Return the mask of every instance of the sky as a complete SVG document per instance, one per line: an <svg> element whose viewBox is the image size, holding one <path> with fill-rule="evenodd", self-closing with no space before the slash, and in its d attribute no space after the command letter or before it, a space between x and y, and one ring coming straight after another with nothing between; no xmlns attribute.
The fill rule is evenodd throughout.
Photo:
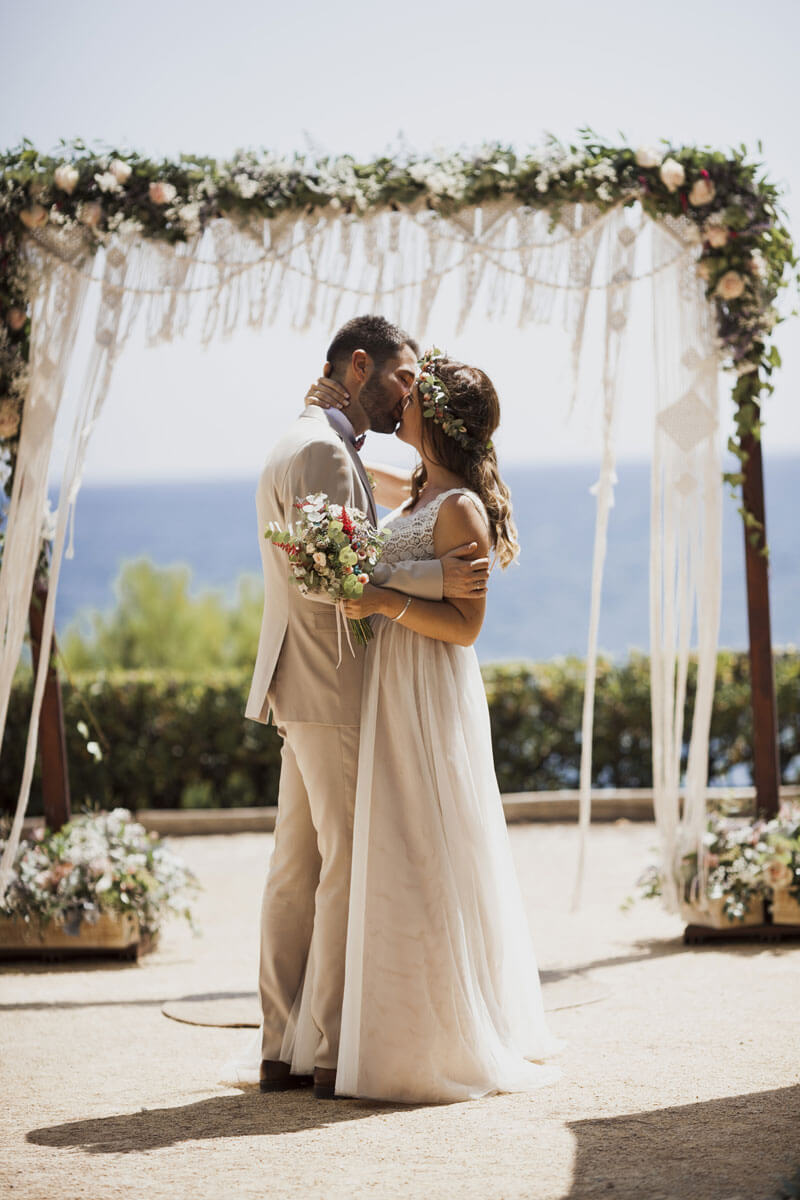
<svg viewBox="0 0 800 1200"><path fill-rule="evenodd" d="M24 5L0 0L3 69L0 87L0 144L11 147L25 135L45 151L74 136L159 157L189 152L225 158L240 147L344 153L370 158L402 139L419 151L465 147L496 140L524 149L539 142L545 130L567 140L584 124L613 140L621 133L634 145L665 138L726 148L744 142L765 162L770 177L783 187L791 228L800 229L800 183L795 116L798 109L796 50L800 36L800 7L795 0L764 0L757 6L737 0L676 0L658 7L633 0L477 4L411 0L397 7L361 0L293 5L235 0L219 3L140 0L135 6L85 0L76 5L30 0ZM134 341L118 365L111 393L89 451L85 480L256 475L272 430L289 422L318 371L331 330L316 326L301 336L280 328L240 336L204 351L190 340L151 350ZM510 461L573 461L597 457L600 426L588 400L567 421L562 371L566 347L545 330L525 330L476 319L458 336L446 298L436 311L438 343L487 369L506 398L498 451ZM797 318L779 327L776 340L785 362L765 411L765 453L800 452L800 361ZM653 429L649 412L637 396L635 359L619 429L620 457L647 457ZM383 438L380 458L404 462L405 449Z"/></svg>

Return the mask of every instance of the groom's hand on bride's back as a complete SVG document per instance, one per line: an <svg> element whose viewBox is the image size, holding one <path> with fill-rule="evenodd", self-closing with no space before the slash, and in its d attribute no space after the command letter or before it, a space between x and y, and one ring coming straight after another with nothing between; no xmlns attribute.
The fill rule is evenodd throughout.
<svg viewBox="0 0 800 1200"><path fill-rule="evenodd" d="M475 558L478 548L477 543L471 542L456 547L441 558L443 581L443 597L448 598L473 598L487 593L489 572L489 557Z"/></svg>

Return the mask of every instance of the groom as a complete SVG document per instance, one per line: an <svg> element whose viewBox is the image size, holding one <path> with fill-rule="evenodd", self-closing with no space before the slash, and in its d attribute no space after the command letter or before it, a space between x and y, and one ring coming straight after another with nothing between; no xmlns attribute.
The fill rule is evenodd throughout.
<svg viewBox="0 0 800 1200"><path fill-rule="evenodd" d="M246 716L266 724L271 712L282 739L282 758L274 848L262 901L259 987L263 1014L261 1091L284 1090L311 1082L312 1069L315 1096L329 1099L334 1093L343 989L364 647L344 648L339 667L334 606L304 597L290 585L285 558L262 535L271 521L285 529L292 520L295 499L324 491L332 502L362 509L378 524L374 498L358 449L367 430L390 434L396 428L416 374L417 346L411 337L378 315L352 319L337 332L326 354L334 378L345 386L351 399L346 413L310 405L276 443L268 457L257 489L257 512L265 590L261 634ZM381 584L428 600L471 595L484 563L466 561L475 548L460 547L443 559L382 566ZM294 1045L300 997L309 1008L317 1043L311 1046Z"/></svg>

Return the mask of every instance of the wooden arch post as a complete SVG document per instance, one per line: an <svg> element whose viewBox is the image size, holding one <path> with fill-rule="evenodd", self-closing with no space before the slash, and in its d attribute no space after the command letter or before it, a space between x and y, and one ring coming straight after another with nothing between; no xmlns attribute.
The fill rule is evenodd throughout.
<svg viewBox="0 0 800 1200"><path fill-rule="evenodd" d="M769 818L778 814L780 774L778 744L777 707L772 652L769 595L769 575L765 518L762 445L759 437L747 434L741 446L747 456L743 466L742 492L744 508L760 523L758 529L750 529L744 521L746 575L753 728L753 770L757 811ZM756 424L758 428L759 413L756 409Z"/></svg>

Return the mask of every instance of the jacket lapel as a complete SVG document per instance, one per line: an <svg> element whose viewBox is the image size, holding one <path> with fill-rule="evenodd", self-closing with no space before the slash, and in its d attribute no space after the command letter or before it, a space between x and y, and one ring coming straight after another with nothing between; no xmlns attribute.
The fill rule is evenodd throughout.
<svg viewBox="0 0 800 1200"><path fill-rule="evenodd" d="M351 457L356 471L362 483L367 499L367 511L373 525L377 526L378 522L377 510L371 485L365 467L357 450L346 438L342 438L343 443Z"/></svg>

